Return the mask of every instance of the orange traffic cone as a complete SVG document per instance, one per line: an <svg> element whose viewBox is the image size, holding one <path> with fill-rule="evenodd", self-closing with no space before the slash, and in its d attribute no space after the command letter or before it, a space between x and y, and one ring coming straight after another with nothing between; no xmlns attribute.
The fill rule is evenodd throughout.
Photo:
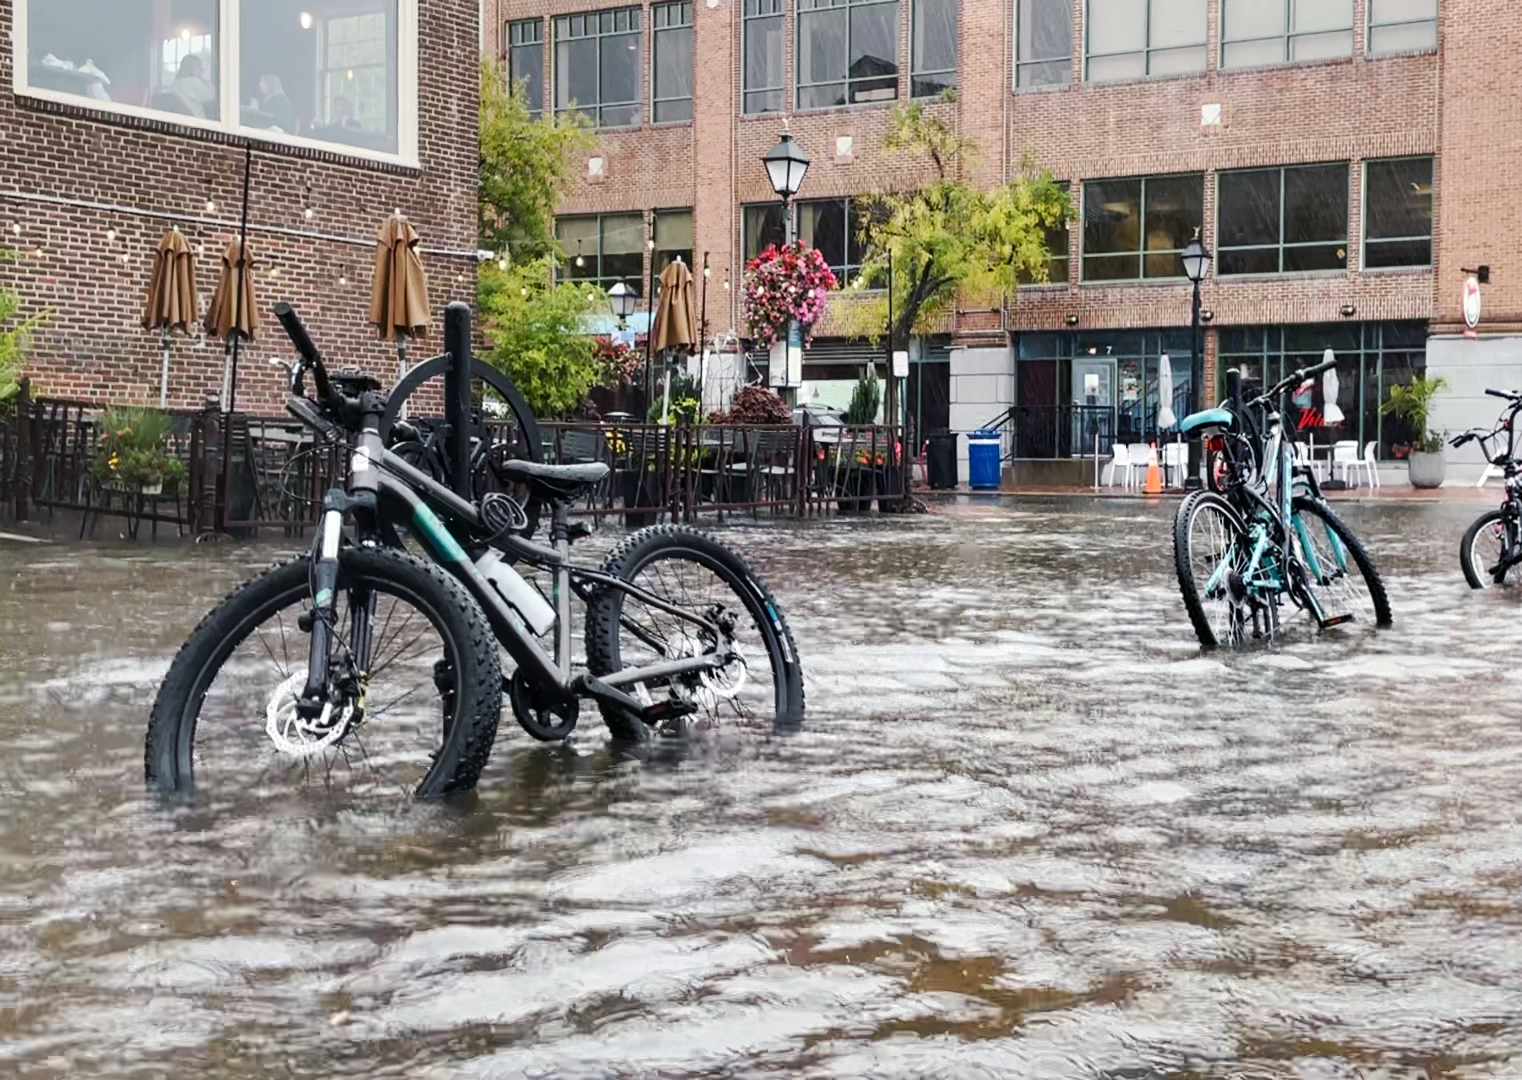
<svg viewBox="0 0 1522 1080"><path fill-rule="evenodd" d="M1161 494L1162 490L1161 474L1156 444L1152 442L1149 446L1149 458L1144 491L1148 495Z"/></svg>

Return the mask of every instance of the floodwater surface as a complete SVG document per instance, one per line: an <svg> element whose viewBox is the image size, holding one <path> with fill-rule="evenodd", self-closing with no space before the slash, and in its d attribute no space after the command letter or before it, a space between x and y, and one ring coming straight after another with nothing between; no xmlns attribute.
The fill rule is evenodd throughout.
<svg viewBox="0 0 1522 1080"><path fill-rule="evenodd" d="M960 499L915 517L721 528L777 592L807 667L808 718L801 734L763 739L712 737L634 757L609 746L589 709L573 746L535 744L506 717L478 793L458 805L329 806L318 792L265 818L161 805L142 790L142 738L151 699L174 651L218 596L298 543L201 548L0 546L0 655L0 1076L277 1077L1466 1077L1522 1075L1522 687L1516 635L1522 595L1471 594L1456 563L1457 539L1480 505L1341 504L1385 574L1398 622L1390 631L1314 634L1301 622L1276 646L1202 655L1172 577L1171 502ZM617 536L585 542L595 557Z"/></svg>

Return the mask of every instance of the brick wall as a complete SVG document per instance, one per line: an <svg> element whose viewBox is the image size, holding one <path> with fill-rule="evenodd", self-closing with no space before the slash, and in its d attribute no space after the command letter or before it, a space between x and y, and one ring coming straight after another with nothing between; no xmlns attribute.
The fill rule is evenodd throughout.
<svg viewBox="0 0 1522 1080"><path fill-rule="evenodd" d="M51 316L33 343L28 365L40 392L93 400L156 403L159 379L159 339L139 324L155 245L163 231L176 222L195 247L204 248L196 276L203 310L215 286L221 249L237 234L243 175L244 148L234 137L13 95L12 0L0 0L0 168L0 246L19 250L20 260L0 268L1 279L21 293L29 310L48 309ZM396 208L406 213L433 254L424 254L435 321L426 340L412 346L415 360L442 349L442 308L453 299L473 299L476 265L475 250L479 27L478 0L429 0L419 5L419 168L377 164L326 151L254 142L248 244L258 263L255 291L263 319L255 342L243 349L237 398L239 410L279 411L285 395L268 357L291 351L268 309L277 299L291 300L306 319L320 348L341 366L356 366L394 380L396 350L367 325L375 226ZM222 346L175 335L171 371L172 406L197 406L221 388ZM48 204L28 198L39 194L137 211Z"/></svg>

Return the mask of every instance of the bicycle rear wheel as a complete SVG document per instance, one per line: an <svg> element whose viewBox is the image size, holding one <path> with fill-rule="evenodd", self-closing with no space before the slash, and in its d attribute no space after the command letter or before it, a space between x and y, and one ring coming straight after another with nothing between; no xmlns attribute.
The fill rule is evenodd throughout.
<svg viewBox="0 0 1522 1080"><path fill-rule="evenodd" d="M145 741L145 775L150 784L166 790L196 790L198 797L261 801L282 797L292 788L315 787L356 796L436 796L473 787L490 751L501 706L501 677L497 647L472 597L435 565L385 549L348 548L340 552L330 669L336 703L322 718L303 720L294 707L307 674L310 635L298 626L311 612L310 560L305 557L278 565L233 592L205 618L176 656L155 700ZM367 642L370 654L367 670L356 671L352 660Z"/></svg>
<svg viewBox="0 0 1522 1080"><path fill-rule="evenodd" d="M1305 584L1328 620L1351 615L1354 626L1390 626L1392 618L1385 587L1369 556L1356 536L1325 503L1298 495L1292 502L1294 540L1301 563L1306 572Z"/></svg>
<svg viewBox="0 0 1522 1080"><path fill-rule="evenodd" d="M1239 644L1244 638L1249 617L1244 599L1232 591L1240 586L1240 576L1248 556L1242 519L1226 500L1213 492L1199 491L1186 498L1177 513L1175 523L1175 557L1177 577L1186 607L1200 643L1206 648Z"/></svg>
<svg viewBox="0 0 1522 1080"><path fill-rule="evenodd" d="M1517 578L1513 567L1508 567L1496 575L1490 571L1515 550L1518 541L1516 524L1507 522L1504 512L1498 509L1487 512L1472 523L1462 538L1460 549L1461 567L1470 586L1475 589L1503 586Z"/></svg>

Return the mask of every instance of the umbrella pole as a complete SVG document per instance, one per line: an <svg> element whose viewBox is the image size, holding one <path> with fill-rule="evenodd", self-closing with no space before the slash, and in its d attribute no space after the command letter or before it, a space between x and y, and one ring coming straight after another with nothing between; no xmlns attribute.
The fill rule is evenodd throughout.
<svg viewBox="0 0 1522 1080"><path fill-rule="evenodd" d="M231 347L227 370L227 394L224 404L228 419L223 428L222 496L219 501L220 517L218 532L226 532L232 494L232 459L233 439L231 418L235 407L236 377L240 342L248 259L246 252L251 180L252 143L245 143L245 171L242 198L239 248L236 279L235 316L231 337Z"/></svg>
<svg viewBox="0 0 1522 1080"><path fill-rule="evenodd" d="M161 332L161 385L159 401L159 409L166 409L168 401L168 385L170 354L170 333L168 327L162 327Z"/></svg>
<svg viewBox="0 0 1522 1080"><path fill-rule="evenodd" d="M396 336L396 342L398 361L397 386L404 379L407 373L406 346L406 336L399 332ZM402 403L399 415L404 421L408 415L408 407L405 398Z"/></svg>
<svg viewBox="0 0 1522 1080"><path fill-rule="evenodd" d="M700 307L699 348L699 383L700 391L704 381L708 339L706 317L706 295L709 272L709 254L706 250L703 255L702 284Z"/></svg>

